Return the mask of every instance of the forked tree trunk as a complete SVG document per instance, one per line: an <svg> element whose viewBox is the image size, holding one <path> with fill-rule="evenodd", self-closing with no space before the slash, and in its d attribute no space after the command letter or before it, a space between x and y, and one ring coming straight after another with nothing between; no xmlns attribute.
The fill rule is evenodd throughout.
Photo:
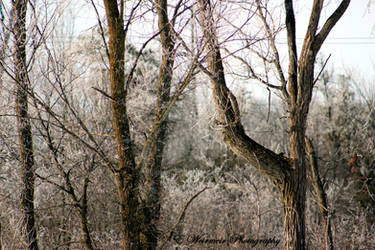
<svg viewBox="0 0 375 250"><path fill-rule="evenodd" d="M34 158L31 125L30 119L28 113L28 91L29 87L26 64L26 22L27 0L18 0L13 2L13 8L15 21L14 24L14 43L15 49L14 56L16 89L15 92L15 111L17 118L17 127L19 139L20 157L22 173L21 205L23 216L23 228L28 249L38 249L37 238L37 234L34 211Z"/></svg>
<svg viewBox="0 0 375 250"><path fill-rule="evenodd" d="M164 146L165 144L168 119L164 118L153 136L145 168L146 176L146 193L144 209L145 229L145 242L142 244L149 249L156 249L159 235L157 225L160 215L160 198L161 184L160 180L161 176L161 170ZM155 120L154 124L158 124L162 118L163 113L166 111L170 98L170 91L173 72L173 67L175 55L174 50L175 43L172 37L172 25L168 17L167 4L167 0L157 0L155 3L158 16L158 24L160 33L160 37L162 49L162 57L159 69L158 84L156 109Z"/></svg>
<svg viewBox="0 0 375 250"><path fill-rule="evenodd" d="M292 0L285 0L286 22L289 55L288 88L286 95L290 114L289 118L290 154L289 158L276 154L260 145L246 135L240 120L240 114L236 98L226 86L224 69L215 27L214 13L209 0L199 0L200 14L200 23L204 33L208 55L208 68L206 72L211 79L213 95L218 113L218 119L217 123L221 128L223 139L230 148L238 155L246 159L249 163L258 168L270 178L279 190L284 209L284 249L305 249L305 216L306 182L305 141L306 122L314 84L314 66L316 55L327 35L348 7L350 0L343 0L334 13L330 16L321 29L317 32L320 14L323 6L323 0L314 0L308 28L299 59L297 55L295 21Z"/></svg>
<svg viewBox="0 0 375 250"><path fill-rule="evenodd" d="M110 65L111 99L113 125L115 138L117 146L118 162L117 168L113 169L116 186L120 204L120 213L122 236L122 241L123 249L140 249L140 237L142 221L139 220L138 183L139 179L139 175L136 169L134 156L130 134L126 105L127 90L125 86L125 73L124 69L125 53L125 34L123 18L121 14L124 10L119 10L119 6L116 0L104 0L105 7L109 31Z"/></svg>

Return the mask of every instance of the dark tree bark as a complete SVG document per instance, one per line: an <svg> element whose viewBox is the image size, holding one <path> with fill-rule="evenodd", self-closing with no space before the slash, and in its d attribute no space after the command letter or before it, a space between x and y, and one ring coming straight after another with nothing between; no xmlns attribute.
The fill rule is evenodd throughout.
<svg viewBox="0 0 375 250"><path fill-rule="evenodd" d="M82 239L82 243L86 250L93 250L94 248L93 246L89 228L88 215L88 205L87 192L89 180L88 176L85 177L83 189L83 194L80 200L79 207L78 205L80 216L81 231ZM90 165L94 165L94 158L92 164Z"/></svg>
<svg viewBox="0 0 375 250"><path fill-rule="evenodd" d="M286 96L290 114L289 119L289 132L290 154L288 158L277 154L259 144L247 136L240 121L240 115L236 99L226 85L223 65L215 29L212 8L209 0L200 0L200 22L203 29L208 51L208 69L213 91L213 95L218 113L218 124L222 129L222 136L227 145L238 155L243 157L252 165L258 168L272 180L279 190L284 209L284 249L305 249L305 216L306 182L305 141L306 122L314 84L314 65L317 54L322 44L330 31L348 7L350 0L343 0L336 10L325 23L318 33L318 27L319 19L323 4L323 0L315 0L313 6L307 31L300 56L297 55L295 20L292 0L285 0L286 24L288 41L289 59L288 81Z"/></svg>
<svg viewBox="0 0 375 250"><path fill-rule="evenodd" d="M139 214L138 190L139 174L136 169L132 143L131 141L126 103L127 91L125 84L124 58L125 54L125 34L123 18L123 0L119 6L116 0L104 0L109 32L110 79L111 85L111 98L112 114L114 133L117 145L118 165L116 169L113 169L117 191L119 197L120 207L121 229L123 234L122 243L124 249L140 249L140 235L142 222L139 221Z"/></svg>
<svg viewBox="0 0 375 250"><path fill-rule="evenodd" d="M306 123L314 85L314 66L317 54L322 44L333 27L341 17L349 5L350 0L343 0L332 15L328 19L324 24L320 31L318 31L318 26L324 0L314 0L309 22L301 51L301 55L298 57L296 49L295 22L293 6L292 0L285 0L286 24L288 40L289 60L288 84L289 96L289 109L290 113L289 122L289 129L290 157L292 160L292 167L295 174L293 179L294 187L283 196L284 206L293 208L294 209L287 208L286 215L284 222L284 237L287 239L284 243L285 248L300 249L305 249L305 221L306 173L305 152L305 139ZM296 199L295 206L291 206L287 201L292 200ZM290 228L294 221L295 228ZM286 186L283 190L287 190Z"/></svg>
<svg viewBox="0 0 375 250"><path fill-rule="evenodd" d="M15 50L14 54L15 74L16 87L15 94L15 111L17 118L17 126L19 141L20 157L22 173L21 205L23 216L23 224L26 242L28 249L38 249L37 238L37 232L35 220L34 201L34 159L32 133L30 119L28 113L28 95L29 83L27 74L26 57L26 24L27 0L18 0L16 1L12 1L15 21L14 22L14 46Z"/></svg>
<svg viewBox="0 0 375 250"><path fill-rule="evenodd" d="M144 207L145 231L146 244L148 249L156 249L159 235L156 225L160 216L160 197L161 183L160 183L163 152L166 138L166 134L168 122L168 118L162 118L163 113L166 111L170 98L170 91L173 72L173 67L175 55L174 51L175 43L172 36L172 22L169 20L168 15L167 0L159 0L155 1L158 18L158 22L162 51L162 56L158 79L157 101L156 106L155 124L160 124L154 134L152 139L145 169L146 175L146 195Z"/></svg>

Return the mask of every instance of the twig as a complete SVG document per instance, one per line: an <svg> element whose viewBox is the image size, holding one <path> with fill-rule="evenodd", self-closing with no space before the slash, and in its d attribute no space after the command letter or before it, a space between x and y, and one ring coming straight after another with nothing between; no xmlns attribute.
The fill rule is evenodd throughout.
<svg viewBox="0 0 375 250"><path fill-rule="evenodd" d="M269 121L270 114L271 100L271 92L269 88L267 86L268 93L269 91L268 100L268 105L267 120L267 124Z"/></svg>
<svg viewBox="0 0 375 250"><path fill-rule="evenodd" d="M101 93L102 94L106 97L113 101L117 101L116 100L104 91L98 88L94 87L91 88Z"/></svg>
<svg viewBox="0 0 375 250"><path fill-rule="evenodd" d="M323 65L323 66L316 78L313 83L313 87L315 85L323 71L331 56L331 55L330 53L328 57Z"/></svg>
<svg viewBox="0 0 375 250"><path fill-rule="evenodd" d="M185 78L179 86L175 93L171 98L166 106L166 109L164 109L157 121L153 124L153 126L148 134L147 139L143 146L138 162L136 169L140 169L143 163L144 157L148 152L150 143L151 143L156 131L158 130L161 124L166 118L173 106L181 95L183 91L187 86L190 82L190 81L196 73L195 70L197 66L197 58L194 58L189 70Z"/></svg>
<svg viewBox="0 0 375 250"><path fill-rule="evenodd" d="M91 0L91 3L94 9L97 16L99 28L100 30L100 34L102 38L105 48L106 52L106 54L109 60L110 55L108 46L105 38L105 34L104 30L100 17L99 13L95 4L93 1L94 0Z"/></svg>
<svg viewBox="0 0 375 250"><path fill-rule="evenodd" d="M166 239L161 245L158 249L159 250L163 249L163 248L167 242L171 240L174 234L174 231L177 226L183 221L186 213L186 211L189 206L193 201L195 199L202 193L206 190L211 188L207 187L204 187L204 188L191 197L187 202L184 207L180 214L176 223L175 224L168 233L168 235Z"/></svg>

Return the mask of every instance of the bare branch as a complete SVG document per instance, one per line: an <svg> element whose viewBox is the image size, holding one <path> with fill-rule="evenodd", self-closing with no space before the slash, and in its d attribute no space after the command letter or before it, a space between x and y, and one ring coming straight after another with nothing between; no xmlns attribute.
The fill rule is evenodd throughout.
<svg viewBox="0 0 375 250"><path fill-rule="evenodd" d="M159 127L166 118L171 109L181 95L183 91L187 86L190 82L192 78L196 73L195 70L197 66L196 62L197 58L195 58L192 63L187 74L182 82L179 86L175 93L170 99L166 107L160 115L159 119L153 125L147 137L147 139L143 146L142 151L140 155L136 169L140 169L141 168L143 163L144 157L147 153L149 149L149 145L152 141L155 133Z"/></svg>
<svg viewBox="0 0 375 250"><path fill-rule="evenodd" d="M281 90L287 101L289 97L289 96L286 89L287 82L284 75L281 65L280 58L277 47L276 48L275 37L275 32L272 31L266 19L266 17L262 10L262 6L261 5L260 0L257 0L257 7L259 15L262 21L267 33L268 39L270 43L275 58L273 62L275 66L282 85Z"/></svg>
<svg viewBox="0 0 375 250"><path fill-rule="evenodd" d="M240 120L240 114L236 110L236 99L226 85L222 60L217 41L216 33L210 2L202 0L199 1L200 9L200 23L203 29L208 52L208 69L212 75L211 81L213 94L216 107L219 117L219 123L223 124L221 132L224 142L231 148L234 153L247 160L252 166L259 166L260 170L264 172L276 185L281 185L290 174L291 169L287 158L277 154L254 141L246 134Z"/></svg>
<svg viewBox="0 0 375 250"><path fill-rule="evenodd" d="M96 87L93 87L91 88L97 91L109 99L113 101L115 101L111 96L104 91Z"/></svg>
<svg viewBox="0 0 375 250"><path fill-rule="evenodd" d="M199 195L205 191L206 190L211 188L207 187L204 187L204 188L191 197L186 203L181 212L175 224L169 231L167 235L166 239L161 245L158 249L160 250L163 249L166 243L171 240L174 234L174 230L175 230L177 226L181 224L185 217L186 211L190 205Z"/></svg>
<svg viewBox="0 0 375 250"><path fill-rule="evenodd" d="M318 51L326 38L334 26L346 11L350 3L350 0L343 0L334 12L327 20L320 31L316 36L316 37L315 41L313 45L313 50Z"/></svg>
<svg viewBox="0 0 375 250"><path fill-rule="evenodd" d="M272 84L268 81L264 79L257 74L255 72L252 66L246 61L243 58L232 53L232 57L233 57L238 60L246 66L249 71L250 74L249 77L256 80L270 88L281 90L283 89L283 86L280 86ZM226 48L223 49L229 53L230 53Z"/></svg>
<svg viewBox="0 0 375 250"><path fill-rule="evenodd" d="M313 85L315 85L315 84L319 79L320 76L324 70L326 65L327 64L329 59L330 59L331 55L330 53L329 55L325 61L319 73L314 81L313 80Z"/></svg>
<svg viewBox="0 0 375 250"><path fill-rule="evenodd" d="M290 97L290 102L292 105L296 103L298 91L297 82L297 62L298 58L297 55L296 36L296 32L295 19L293 7L293 0L285 0L286 22L285 20L287 32L288 47L289 57L288 80L288 85L289 83L288 89Z"/></svg>
<svg viewBox="0 0 375 250"><path fill-rule="evenodd" d="M149 43L159 35L161 31L158 31L152 36L144 43L143 44L139 51L138 51L136 59L134 61L130 71L128 74L127 79L125 85L126 90L127 90L133 78L135 70L138 64L138 62L142 54L144 49L145 49L148 44Z"/></svg>
<svg viewBox="0 0 375 250"><path fill-rule="evenodd" d="M95 4L93 0L90 0L96 14L100 31L100 33L103 43L104 44L107 57L109 58L109 50L108 45L105 38L105 34L101 19L99 13Z"/></svg>
<svg viewBox="0 0 375 250"><path fill-rule="evenodd" d="M321 13L323 5L324 0L314 0L313 5L310 16L309 24L307 28L307 32L305 38L305 42L303 43L307 44L311 38L311 42L313 40L316 34L318 26Z"/></svg>
<svg viewBox="0 0 375 250"><path fill-rule="evenodd" d="M67 189L62 185L50 180L49 178L42 176L37 173L35 173L36 177L37 177L42 180L52 185L53 185L64 192L69 193L69 190Z"/></svg>
<svg viewBox="0 0 375 250"><path fill-rule="evenodd" d="M139 7L142 2L143 1L138 1L136 5L132 8L128 19L125 25L124 35L126 39L127 35L127 33L129 29L131 23L133 19L133 17L137 8ZM122 10L121 11L123 15L123 11L124 5L123 7L124 1L124 0L121 1L122 7L121 5ZM123 16L119 16L122 18L123 18Z"/></svg>

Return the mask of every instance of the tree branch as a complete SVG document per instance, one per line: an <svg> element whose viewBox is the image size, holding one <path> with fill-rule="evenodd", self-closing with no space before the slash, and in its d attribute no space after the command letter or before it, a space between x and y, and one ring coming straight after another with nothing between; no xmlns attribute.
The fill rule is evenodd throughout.
<svg viewBox="0 0 375 250"><path fill-rule="evenodd" d="M163 248L167 242L171 240L174 234L174 231L179 224L181 224L185 217L186 211L187 209L193 201L195 199L202 193L206 190L210 188L209 187L205 187L194 195L187 201L178 218L176 223L175 224L169 231L167 235L166 239L161 245L158 249L160 250L163 249Z"/></svg>
<svg viewBox="0 0 375 250"><path fill-rule="evenodd" d="M323 5L324 0L314 0L313 5L311 12L309 23L308 27L306 32L305 41L310 38L313 40L317 31L318 26L321 13Z"/></svg>
<svg viewBox="0 0 375 250"><path fill-rule="evenodd" d="M100 34L103 41L103 43L105 47L106 54L108 58L108 60L110 56L109 51L108 45L105 38L105 34L101 19L100 20L100 16L95 4L93 0L90 0L96 14L100 31Z"/></svg>
<svg viewBox="0 0 375 250"><path fill-rule="evenodd" d="M272 31L270 27L262 10L262 6L261 5L260 0L256 0L257 5L258 15L259 15L261 19L266 30L267 36L271 46L275 59L274 58L273 63L275 66L282 85L281 90L283 94L285 99L288 101L289 97L289 95L286 89L287 82L284 75L281 65L280 58L277 47L276 48L275 37L275 32Z"/></svg>
<svg viewBox="0 0 375 250"><path fill-rule="evenodd" d="M297 57L296 34L296 29L294 12L293 7L293 0L285 0L286 22L285 20L287 32L288 47L289 57L288 80L288 87L290 98L290 104L293 105L296 103L298 93L297 78L297 61L298 57Z"/></svg>
<svg viewBox="0 0 375 250"><path fill-rule="evenodd" d="M221 131L224 142L229 146L234 153L245 159L252 165L256 167L262 171L280 188L290 176L292 171L290 167L289 159L281 155L279 155L259 144L246 135L240 120L240 113L236 108L237 104L237 100L228 88L226 84L222 59L218 45L211 8L209 1L199 0L200 16L200 24L204 32L208 54L207 58L208 62L208 68L211 78L212 89L218 115L218 119L222 129Z"/></svg>
<svg viewBox="0 0 375 250"><path fill-rule="evenodd" d="M330 53L328 57L329 58L327 58L322 67L322 68L316 78L313 82L313 85L315 85L315 84L318 80L320 76L325 68L326 64L327 64L329 59L330 59L331 55Z"/></svg>
<svg viewBox="0 0 375 250"><path fill-rule="evenodd" d="M116 101L112 98L114 97L112 97L104 91L96 87L93 87L91 88L97 91L112 101Z"/></svg>
<svg viewBox="0 0 375 250"><path fill-rule="evenodd" d="M341 3L333 13L327 20L320 31L316 36L316 38L313 45L313 50L318 51L319 50L322 44L334 26L342 16L347 9L350 3L350 0L343 0Z"/></svg>

